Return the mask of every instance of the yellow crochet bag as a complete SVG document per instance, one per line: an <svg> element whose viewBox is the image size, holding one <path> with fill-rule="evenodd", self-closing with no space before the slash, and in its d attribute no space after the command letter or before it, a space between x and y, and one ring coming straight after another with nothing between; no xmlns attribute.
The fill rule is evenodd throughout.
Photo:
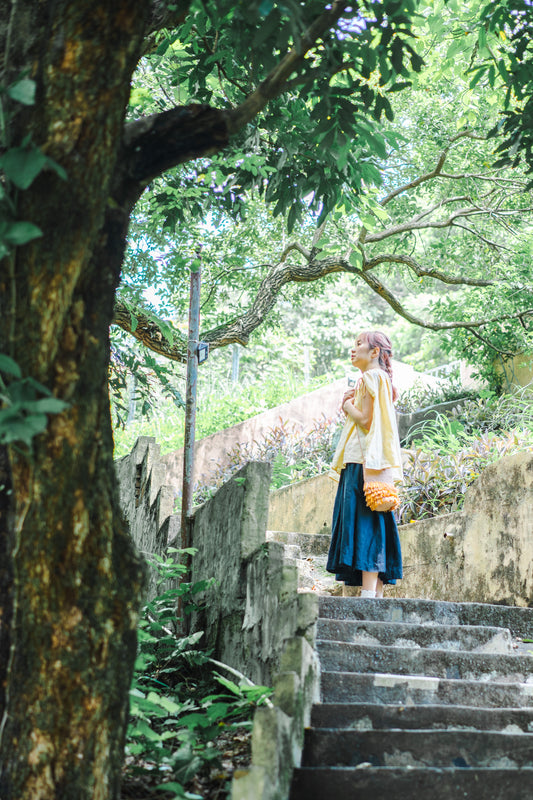
<svg viewBox="0 0 533 800"><path fill-rule="evenodd" d="M364 483L363 488L367 506L373 511L383 512L396 510L400 503L399 498L390 469L375 470L369 469L363 466L363 479Z"/></svg>

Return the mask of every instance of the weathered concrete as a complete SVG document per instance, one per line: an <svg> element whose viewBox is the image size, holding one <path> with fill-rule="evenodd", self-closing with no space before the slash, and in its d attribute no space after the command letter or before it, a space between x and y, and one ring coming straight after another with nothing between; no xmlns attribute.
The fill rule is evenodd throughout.
<svg viewBox="0 0 533 800"><path fill-rule="evenodd" d="M533 708L494 708L445 705L391 705L372 703L348 703L321 703L313 707L311 718L311 725L317 728L335 728L365 730L395 729L408 730L485 730L533 733Z"/></svg>
<svg viewBox="0 0 533 800"><path fill-rule="evenodd" d="M320 602L319 631L323 638L317 643L322 667L322 702L314 707L305 739L302 765L294 773L289 800L321 800L325 797L350 800L356 797L388 798L393 794L403 800L426 796L439 800L499 798L503 800L524 800L533 794L533 657L518 648L513 654L464 650L464 644L489 643L495 636L504 651L512 641L510 632L502 637L501 627L489 623L504 620L515 630L528 631L533 625L533 609L421 600L380 600L323 597ZM451 633L447 649L433 648ZM364 637L370 636L388 644L368 644ZM362 642L349 639L363 632Z"/></svg>
<svg viewBox="0 0 533 800"><path fill-rule="evenodd" d="M437 626L432 625L370 620L359 621L330 619L319 619L316 638L356 644L435 649L461 650L477 652L488 652L509 654L513 652L513 640L508 629L489 626L447 625L441 624Z"/></svg>
<svg viewBox="0 0 533 800"><path fill-rule="evenodd" d="M386 595L394 597L413 597L526 606L533 602L533 452L526 451L503 458L486 468L478 479L467 490L463 509L458 512L400 526L399 530L403 553L404 577L395 587L386 587ZM292 532L305 531L304 524L312 532L325 531L325 521L331 518L336 483L324 475L270 494L269 526L277 531L276 536L281 540L282 519L285 514L285 530ZM344 587L346 596L359 591Z"/></svg>
<svg viewBox="0 0 533 800"><path fill-rule="evenodd" d="M398 431L402 446L408 446L409 442L420 430L420 426L425 422L433 420L440 414L447 414L456 408L460 408L464 400L459 399L429 406L410 413L397 413Z"/></svg>
<svg viewBox="0 0 533 800"><path fill-rule="evenodd" d="M328 729L311 729L306 732L305 756L301 766L311 766L318 764L325 766L355 766L366 762L375 767L409 766L414 767L488 767L513 768L530 767L533 763L533 735L528 735L486 731L433 730L430 735L424 730L341 731Z"/></svg>
<svg viewBox="0 0 533 800"><path fill-rule="evenodd" d="M456 800L463 798L474 800L530 800L533 792L533 768L525 768L514 771L488 768L475 770L452 768L412 768L386 767L377 772L364 767L339 768L333 773L328 768L297 769L289 800L323 800L330 797L339 800L353 800L357 798L371 798L375 800L411 800L415 798L439 800Z"/></svg>
<svg viewBox="0 0 533 800"><path fill-rule="evenodd" d="M528 451L506 457L486 468L477 480L467 491L462 511L401 527L400 535L404 554L404 580L389 594L449 599L455 598L467 601L496 602L519 605L533 604L533 516L531 512L533 497L533 452Z"/></svg>
<svg viewBox="0 0 533 800"><path fill-rule="evenodd" d="M233 800L286 800L294 765L300 763L304 725L308 723L312 704L318 699L319 673L317 656L313 648L318 610L318 597L311 593L298 593L297 565L286 559L283 544L266 540L270 468L267 464L250 463L209 501L195 511L191 524L191 546L198 551L192 559L191 582L210 581L210 585L194 598L202 603L191 619L191 632L204 631L203 645L212 649L215 658L237 669L258 684L274 685L274 706L259 709L254 724L251 768L235 772L231 793ZM117 463L122 505L136 543L147 556L154 553L164 555L168 544L180 533L180 519L172 511L174 492L167 482L167 468L153 439L143 438L137 442L131 454ZM151 579L150 598L157 592L154 572Z"/></svg>
<svg viewBox="0 0 533 800"><path fill-rule="evenodd" d="M472 680L479 678L485 681L510 682L531 682L533 692L533 658L519 654L508 655L407 647L374 646L321 640L317 642L322 668L327 671L343 672L350 671L360 673L375 672L409 676L420 675L449 679L459 679Z"/></svg>
<svg viewBox="0 0 533 800"><path fill-rule="evenodd" d="M457 625L487 625L499 628L508 628L514 636L533 638L533 614L532 609L480 603L465 603L405 598L391 598L379 600L342 597L344 598L319 597L320 618L347 620L365 620L403 622L418 624Z"/></svg>
<svg viewBox="0 0 533 800"><path fill-rule="evenodd" d="M168 544L170 532L175 534L175 526L171 526L170 521L173 510L174 492L165 482L166 470L161 463L160 448L152 437L139 437L130 455L115 462L122 508L130 527L130 533L141 553L148 558L153 555L163 555ZM156 573L150 569L147 590L147 598L153 598L156 592Z"/></svg>
<svg viewBox="0 0 533 800"><path fill-rule="evenodd" d="M291 531L309 534L331 534L331 522L333 505L338 484L324 475L320 475L271 492L269 508L269 528L274 531Z"/></svg>
<svg viewBox="0 0 533 800"><path fill-rule="evenodd" d="M299 557L306 557L314 555L319 555L328 550L331 537L329 534L309 534L303 533L271 530L267 532L267 540L277 541L283 543L289 547L296 546L299 552Z"/></svg>
<svg viewBox="0 0 533 800"><path fill-rule="evenodd" d="M494 708L530 708L533 701L533 688L532 684L497 682L485 682L478 680L445 679L434 677L387 674L374 675L370 673L336 672L323 671L321 679L322 701L330 703L353 702L364 703L375 702L383 704L422 705L444 704L466 706Z"/></svg>

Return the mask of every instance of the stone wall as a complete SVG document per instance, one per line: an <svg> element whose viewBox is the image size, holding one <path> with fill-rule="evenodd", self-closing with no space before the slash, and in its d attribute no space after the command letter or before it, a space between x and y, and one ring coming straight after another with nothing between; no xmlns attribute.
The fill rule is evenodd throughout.
<svg viewBox="0 0 533 800"><path fill-rule="evenodd" d="M324 475L320 475L282 488L270 493L269 512L269 529L275 531L285 531L302 532L315 534L324 533L331 534L332 509L338 484Z"/></svg>
<svg viewBox="0 0 533 800"><path fill-rule="evenodd" d="M459 512L400 526L405 578L394 587L387 587L387 596L409 597L478 602L491 602L533 606L533 452L526 451L515 455L506 457L486 468L467 491L463 509ZM306 492L305 482L270 494L270 517L280 524L280 508L285 509L288 531L319 532L333 507L332 493L337 485L324 475L310 480L310 491ZM305 506L300 500L306 498Z"/></svg>
<svg viewBox="0 0 533 800"><path fill-rule="evenodd" d="M213 498L195 511L192 521L191 546L199 551L192 559L191 578L193 582L214 578L214 583L198 598L203 608L191 617L191 631L204 630L203 646L213 649L214 658L238 670L256 683L274 686L273 703L257 710L252 733L252 764L250 770L240 771L232 786L232 800L285 800L288 795L293 766L299 765L303 744L304 726L308 725L312 705L319 697L319 668L314 646L319 601L315 594L297 592L297 566L284 558L283 545L266 541L270 476L270 466L252 462L234 476ZM154 440L144 436L138 440L131 454L116 463L122 506L137 545L144 554L162 553L179 532L180 519L172 511L174 492L167 484L167 470ZM150 597L156 593L155 575L151 575Z"/></svg>

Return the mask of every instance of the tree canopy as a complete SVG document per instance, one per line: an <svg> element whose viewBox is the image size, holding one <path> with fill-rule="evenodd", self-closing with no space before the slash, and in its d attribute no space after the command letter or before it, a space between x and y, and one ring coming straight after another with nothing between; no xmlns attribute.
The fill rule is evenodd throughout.
<svg viewBox="0 0 533 800"><path fill-rule="evenodd" d="M523 55L509 29L518 5L490 16L491 6L440 2L413 18L412 63L422 71L406 73L404 61L393 60L405 79L384 90L380 83L390 75L374 51L366 61L357 86L373 115L362 122L346 83L351 64L345 52L329 81L331 97L301 97L300 85L291 80L286 93L269 107L267 114L247 127L247 138L235 142L222 158L200 160L149 187L134 216L125 284L116 307L115 321L156 352L183 361L186 341L180 329L158 324L157 309L142 309L147 279L159 285L160 307L174 320L184 314L188 266L199 241L204 245L203 261L206 268L203 338L216 348L235 342L246 344L252 332L267 319L281 293L291 284L314 282L330 274L346 272L367 285L408 321L432 330L449 331L448 346L489 363L494 356L509 357L530 347L531 282L529 274L531 207L525 170L494 153L507 147L506 139L494 139L511 94L504 101L500 84L512 75L504 65L517 64ZM169 104L173 77L185 61L189 84L195 80L197 62L185 60L189 45L176 35L162 41L140 70L132 96L139 102ZM244 81L213 56L204 90L210 97L237 103ZM437 292L431 313L421 317L411 310L409 298L423 290ZM233 64L233 70L251 69L249 65ZM348 134L353 124L358 128L356 137Z"/></svg>

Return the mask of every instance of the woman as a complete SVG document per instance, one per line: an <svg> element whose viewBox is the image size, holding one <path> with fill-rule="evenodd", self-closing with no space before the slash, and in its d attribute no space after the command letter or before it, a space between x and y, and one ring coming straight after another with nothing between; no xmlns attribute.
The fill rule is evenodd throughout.
<svg viewBox="0 0 533 800"><path fill-rule="evenodd" d="M384 584L394 584L402 575L401 549L396 522L392 512L373 511L367 506L363 489L363 462L368 470L388 469L395 484L403 479L400 445L393 402L396 394L392 384L391 343L386 335L377 330L360 333L351 352L351 363L363 373L356 387L346 392L341 405L347 418L334 458L330 475L339 482L333 513L332 537L326 570L336 574L336 579L350 586L362 586L361 597L382 597Z"/></svg>

